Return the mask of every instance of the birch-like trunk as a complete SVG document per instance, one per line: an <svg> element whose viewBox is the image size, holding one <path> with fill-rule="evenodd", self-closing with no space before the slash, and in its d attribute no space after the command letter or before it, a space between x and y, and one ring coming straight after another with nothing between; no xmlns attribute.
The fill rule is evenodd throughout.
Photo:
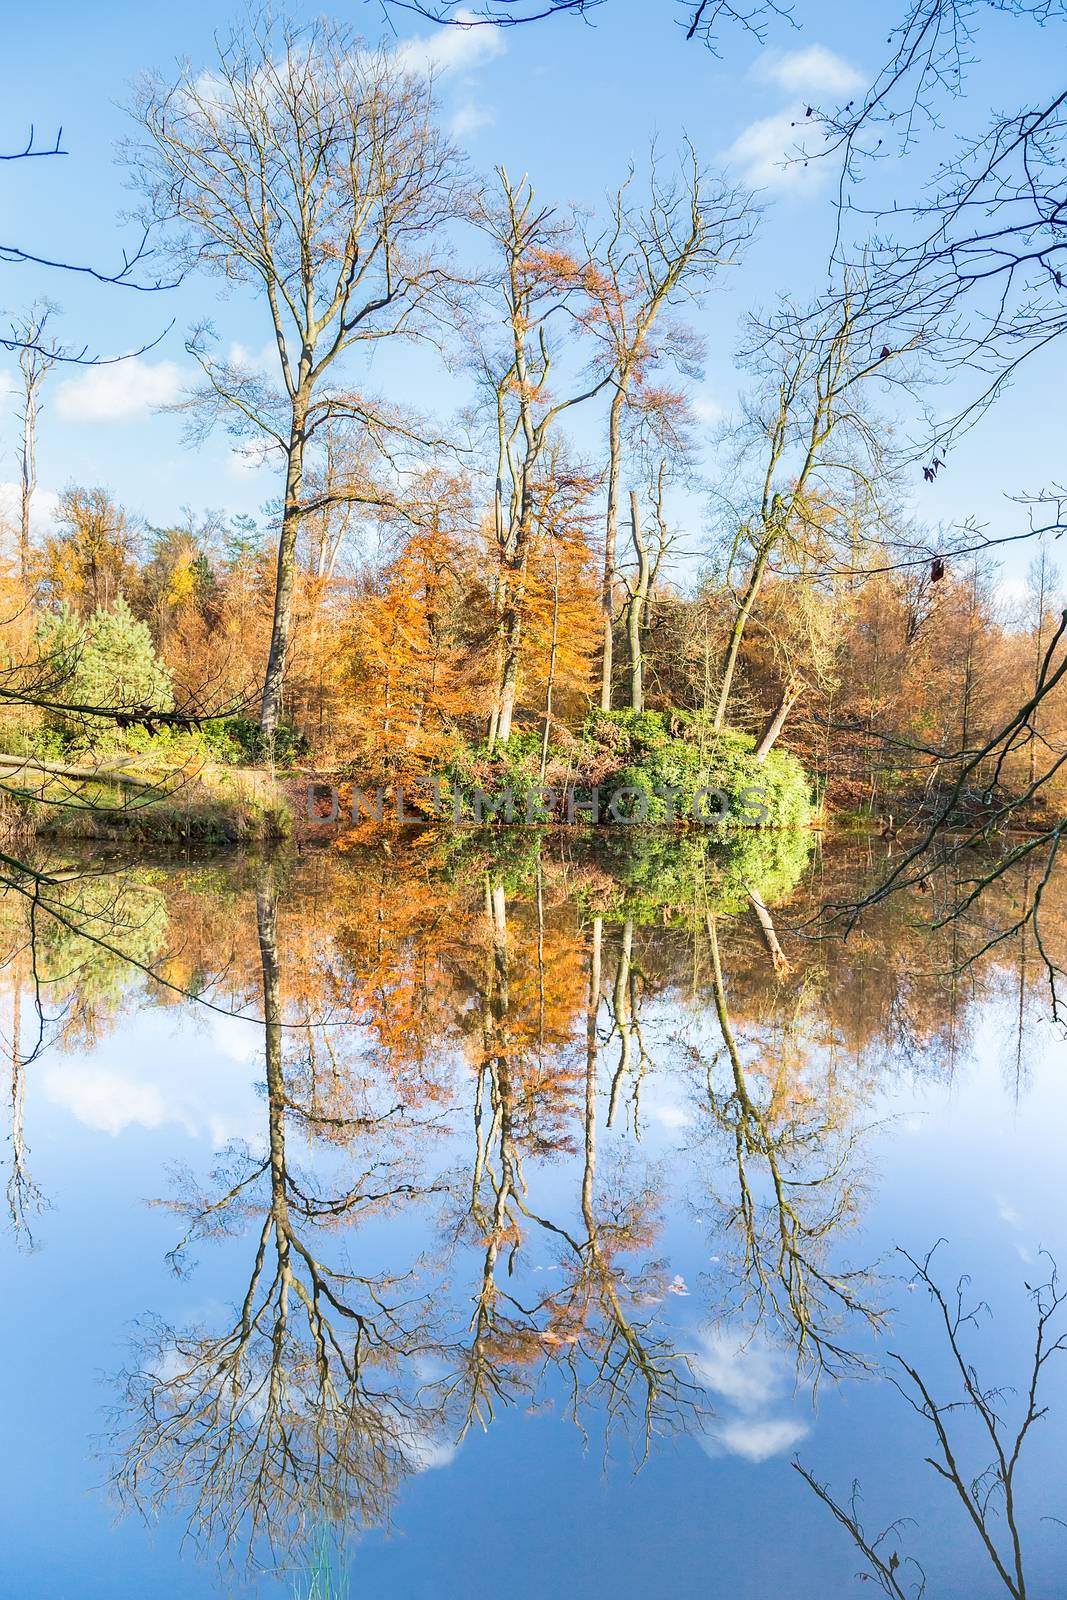
<svg viewBox="0 0 1067 1600"><path fill-rule="evenodd" d="M309 394L298 392L293 404L282 521L278 544L272 632L261 705L260 730L268 744L273 741L281 716L284 676L291 635L293 601L295 589L297 540L301 515L300 507Z"/></svg>
<svg viewBox="0 0 1067 1600"><path fill-rule="evenodd" d="M613 394L609 415L607 498L604 563L601 599L603 637L602 651L601 710L611 710L613 658L614 590L617 543L622 414L625 402L625 389L619 384Z"/></svg>

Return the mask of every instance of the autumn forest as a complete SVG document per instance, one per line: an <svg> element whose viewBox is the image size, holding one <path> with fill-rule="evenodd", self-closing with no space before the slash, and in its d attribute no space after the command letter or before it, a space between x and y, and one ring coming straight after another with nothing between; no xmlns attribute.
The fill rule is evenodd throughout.
<svg viewBox="0 0 1067 1600"><path fill-rule="evenodd" d="M1060 84L1064 6L1043 0L914 0L889 18L823 0L382 0L220 17L202 0L159 14L121 0L93 21L52 0L42 20L13 19L0 181L9 198L0 249L0 1107L3 1164L0 1410L12 1438L0 1494L0 1590L28 1599L458 1599L491 1584L515 1599L709 1600L712 1595L1049 1600L1063 1591L1067 1309L1062 1191L1067 950L1067 601L1061 376L1067 265L1067 95ZM46 22L55 65L33 71Z"/></svg>

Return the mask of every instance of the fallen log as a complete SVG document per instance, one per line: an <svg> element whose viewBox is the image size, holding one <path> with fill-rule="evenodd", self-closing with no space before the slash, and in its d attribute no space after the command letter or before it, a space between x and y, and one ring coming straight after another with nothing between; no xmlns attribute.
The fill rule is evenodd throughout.
<svg viewBox="0 0 1067 1600"><path fill-rule="evenodd" d="M159 786L151 780L132 773L121 767L110 767L100 766L88 768L70 764L52 762L37 758L0 754L0 783L20 774L64 777L84 781L91 781L149 789Z"/></svg>

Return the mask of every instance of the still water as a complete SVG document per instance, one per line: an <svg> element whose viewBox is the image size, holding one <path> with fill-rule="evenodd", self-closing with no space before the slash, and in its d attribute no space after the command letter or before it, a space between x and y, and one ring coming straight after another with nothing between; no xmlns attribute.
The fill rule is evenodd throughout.
<svg viewBox="0 0 1067 1600"><path fill-rule="evenodd" d="M1053 1263L1067 1264L1064 1175L1067 1044L1050 1015L1047 971L1031 935L993 942L1010 884L965 920L931 931L930 895L882 904L846 942L828 933L817 908L858 898L884 865L882 843L764 844L760 861L726 864L677 839L587 853L516 833L493 846L474 834L344 842L286 859L134 864L41 860L48 879L0 906L6 1105L0 1592L24 1600L239 1595L447 1600L492 1588L518 1600L558 1595L813 1600L875 1592L946 1599L1067 1594L1067 1365Z"/></svg>

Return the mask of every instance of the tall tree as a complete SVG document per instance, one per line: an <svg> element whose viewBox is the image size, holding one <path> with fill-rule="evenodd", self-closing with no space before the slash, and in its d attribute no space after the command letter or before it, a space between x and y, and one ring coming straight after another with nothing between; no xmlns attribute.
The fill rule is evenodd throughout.
<svg viewBox="0 0 1067 1600"><path fill-rule="evenodd" d="M495 682L488 737L490 749L509 740L517 695L529 558L541 499L539 485L559 417L601 392L609 376L597 375L554 394L548 388L557 353L552 329L567 311L580 322L589 309L594 267L576 251L574 229L548 207L540 207L527 177L515 182L499 167L499 196L487 197L480 208L479 221L494 250L494 290L504 303L505 329L501 348L483 347L477 357L479 375L492 400L495 418L495 486L493 524L497 566L494 605L496 636Z"/></svg>
<svg viewBox="0 0 1067 1600"><path fill-rule="evenodd" d="M62 353L59 344L48 335L47 325L58 309L51 301L37 301L12 329L21 376L21 406L19 415L21 434L18 450L20 487L19 568L23 584L27 580L30 563L30 528L31 502L37 486L37 425L41 407L41 390L45 377Z"/></svg>
<svg viewBox="0 0 1067 1600"><path fill-rule="evenodd" d="M785 304L769 324L753 324L750 358L760 383L741 424L742 448L755 456L755 479L749 501L727 512L734 524L727 555L727 580L740 564L740 581L733 591L733 613L724 654L714 721L717 729L726 724L743 637L772 566L805 576L856 566L856 540L882 537L887 531L885 432L870 417L870 393L879 380L888 379L905 350L879 345L867 319L867 288L862 282L849 286L826 307L811 315Z"/></svg>
<svg viewBox="0 0 1067 1600"><path fill-rule="evenodd" d="M384 50L367 49L342 28L323 20L303 28L265 13L221 44L211 72L185 67L174 81L151 75L142 82L132 109L146 136L127 149L135 182L145 196L147 217L166 226L176 259L254 288L262 298L277 359L275 380L213 353L209 329L200 328L189 341L206 381L189 403L202 428L222 420L233 434L257 437L284 462L284 492L277 546L274 616L260 712L262 734L272 740L279 721L297 570L297 540L302 518L323 508L323 493L336 502L364 497L364 484L335 483L310 500L303 494L305 466L319 431L344 421L379 438L393 423L385 408L349 387L338 369L347 351L372 349L385 338L414 333L440 309L449 272L439 233L459 204L454 150L434 126L431 87Z"/></svg>
<svg viewBox="0 0 1067 1600"><path fill-rule="evenodd" d="M590 281L594 304L588 323L602 342L611 377L608 428L607 497L602 597L603 645L600 699L602 710L611 708L617 541L625 414L635 394L647 381L650 369L667 361L691 376L699 372L700 341L670 313L675 306L705 294L721 267L734 263L753 228L755 212L750 195L706 174L691 144L687 143L677 173L667 174L653 145L645 204L634 205L629 194L635 179L634 170L612 199L610 231L593 251L599 274Z"/></svg>
<svg viewBox="0 0 1067 1600"><path fill-rule="evenodd" d="M53 602L65 604L82 616L110 607L121 595L131 595L137 587L137 557L138 531L127 514L106 489L69 486L61 496L54 530L46 539L40 553L41 570L46 593Z"/></svg>

